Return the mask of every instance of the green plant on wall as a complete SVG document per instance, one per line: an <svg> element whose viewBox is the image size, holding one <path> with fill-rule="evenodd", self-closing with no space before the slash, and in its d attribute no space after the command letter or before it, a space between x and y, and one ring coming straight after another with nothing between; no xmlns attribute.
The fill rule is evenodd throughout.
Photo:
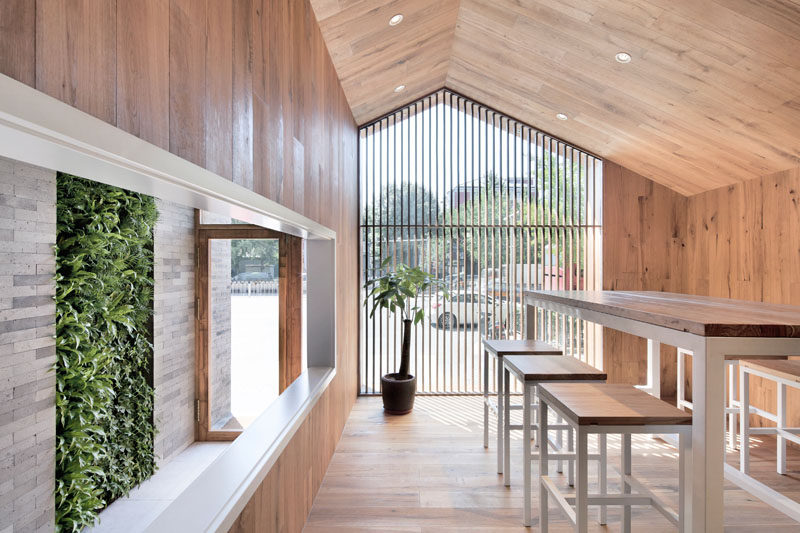
<svg viewBox="0 0 800 533"><path fill-rule="evenodd" d="M57 413L56 470L56 526L61 531L78 531L95 521L98 511L154 473L153 439L154 435L152 374L153 230L157 214L154 198L60 173L57 182L56 307L57 383L56 408Z"/></svg>

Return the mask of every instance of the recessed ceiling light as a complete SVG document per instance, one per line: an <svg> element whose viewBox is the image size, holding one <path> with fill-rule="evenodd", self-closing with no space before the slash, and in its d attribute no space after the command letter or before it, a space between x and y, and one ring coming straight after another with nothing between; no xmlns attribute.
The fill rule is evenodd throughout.
<svg viewBox="0 0 800 533"><path fill-rule="evenodd" d="M397 93L402 92L406 87L405 85L401 84L394 88L394 92Z"/></svg>
<svg viewBox="0 0 800 533"><path fill-rule="evenodd" d="M390 18L389 23L390 26L395 26L399 24L403 21L404 16L403 15L398 13Z"/></svg>
<svg viewBox="0 0 800 533"><path fill-rule="evenodd" d="M625 52L620 52L615 55L616 62L623 63L623 64L631 62L632 58L632 57L629 53Z"/></svg>
<svg viewBox="0 0 800 533"><path fill-rule="evenodd" d="M559 120L565 121L568 120L568 116L566 114L562 113L558 113L557 115L556 113L556 118Z"/></svg>

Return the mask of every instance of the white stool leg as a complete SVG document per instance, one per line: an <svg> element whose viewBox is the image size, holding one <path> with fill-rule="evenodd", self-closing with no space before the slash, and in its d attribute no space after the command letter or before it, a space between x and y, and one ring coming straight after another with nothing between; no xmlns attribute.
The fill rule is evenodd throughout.
<svg viewBox="0 0 800 533"><path fill-rule="evenodd" d="M626 480L626 476L630 476L632 468L631 451L631 434L623 434L621 446L621 485L623 494L631 494L631 488ZM631 533L631 505L624 505L622 516L622 533Z"/></svg>
<svg viewBox="0 0 800 533"><path fill-rule="evenodd" d="M681 432L679 436L679 498L678 519L679 533L683 533L691 527L688 523L688 516L686 512L686 502L688 501L687 486L687 479L690 479L691 472L689 471L691 448L691 435Z"/></svg>
<svg viewBox="0 0 800 533"><path fill-rule="evenodd" d="M542 443L539 450L539 474L540 480L538 484L539 498L540 531L547 532L548 528L548 494L541 482L541 476L548 476L548 449L546 437L547 433L547 406L540 396L538 411L539 424L538 433L538 441ZM529 414L526 418L525 413L529 413L529 408L523 410L524 426L523 446L524 452L524 496L523 525L527 527L531 526L531 468L530 425L525 423L529 420ZM530 392L531 386L524 384L524 396L525 404L529 406Z"/></svg>
<svg viewBox="0 0 800 533"><path fill-rule="evenodd" d="M503 381L504 387L503 409L504 413L504 434L503 457L504 464L503 469L504 481L504 485L508 487L511 485L510 452L510 377L510 373L508 369L504 369L504 377Z"/></svg>
<svg viewBox="0 0 800 533"><path fill-rule="evenodd" d="M728 367L729 371L728 390L728 408L733 408L737 397L737 385L736 372L738 364L735 360L729 362ZM731 449L735 449L737 440L737 426L736 413L732 412L728 412L728 428L729 432L728 437L728 444Z"/></svg>
<svg viewBox="0 0 800 533"><path fill-rule="evenodd" d="M749 408L749 375L745 370L744 366L740 365L740 425L741 423L740 436L741 440L740 445L740 471L749 475L749 437L750 431Z"/></svg>
<svg viewBox="0 0 800 533"><path fill-rule="evenodd" d="M556 444L559 453L563 453L563 430L558 429L556 433ZM556 472L559 473L563 473L563 461L558 458ZM563 424L563 420L559 414L556 418L556 422L560 425Z"/></svg>
<svg viewBox="0 0 800 533"><path fill-rule="evenodd" d="M568 478L568 486L574 486L574 463L576 463L572 460L567 460ZM574 441L574 436L573 432L570 428L567 432L567 444L569 452L575 452Z"/></svg>
<svg viewBox="0 0 800 533"><path fill-rule="evenodd" d="M533 425L538 425L538 415L539 417L538 408L538 395L535 389L530 392L531 394L532 404L536 404L536 408L531 410L531 420ZM539 437L538 432L532 432L532 442L537 449L539 446Z"/></svg>
<svg viewBox="0 0 800 533"><path fill-rule="evenodd" d="M483 356L483 399L484 403L483 408L483 441L484 448L488 449L489 443L489 430L488 426L489 422L489 408L488 404L489 392L489 378L488 351L484 349Z"/></svg>
<svg viewBox="0 0 800 533"><path fill-rule="evenodd" d="M787 386L783 383L778 383L778 391L777 414L778 421L776 426L780 429L786 428L786 398ZM786 461L787 439L779 433L777 439L777 472L782 475L786 475Z"/></svg>
<svg viewBox="0 0 800 533"><path fill-rule="evenodd" d="M586 533L588 530L588 436L585 430L578 426L577 435L576 479L575 486L576 493L575 506L575 515L576 519L575 530L578 533Z"/></svg>
<svg viewBox="0 0 800 533"><path fill-rule="evenodd" d="M495 357L497 388L497 470L499 474L503 474L503 421L504 417L503 398L503 381L502 374L503 366L501 357Z"/></svg>
<svg viewBox="0 0 800 533"><path fill-rule="evenodd" d="M600 459L598 466L599 492L602 494L607 494L607 436L604 432L598 435L598 451L600 455ZM599 511L599 524L604 525L607 523L607 506L601 505Z"/></svg>
<svg viewBox="0 0 800 533"><path fill-rule="evenodd" d="M683 402L685 399L685 363L684 359L685 355L682 350L678 349L677 352L677 382L676 386L677 390L677 407L683 411Z"/></svg>

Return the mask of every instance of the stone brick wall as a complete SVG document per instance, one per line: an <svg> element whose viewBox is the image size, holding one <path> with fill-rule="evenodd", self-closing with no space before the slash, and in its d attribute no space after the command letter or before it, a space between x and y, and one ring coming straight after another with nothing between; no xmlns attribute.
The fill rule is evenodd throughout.
<svg viewBox="0 0 800 533"><path fill-rule="evenodd" d="M211 377L211 413L212 427L221 428L231 419L231 336L232 332L231 299L231 245L229 240L214 240L209 251L211 262L211 351L210 355ZM201 224L229 224L234 221L229 217L201 210L200 219Z"/></svg>
<svg viewBox="0 0 800 533"><path fill-rule="evenodd" d="M31 531L52 531L54 520L55 424L55 374L50 370L55 362L54 246L56 237L56 172L6 159L0 157L0 533L17 533ZM158 432L154 444L157 461L162 466L194 440L195 355L194 348L194 213L192 209L158 199L159 219L155 229L154 358L155 416Z"/></svg>
<svg viewBox="0 0 800 533"><path fill-rule="evenodd" d="M210 358L211 382L211 416L213 427L221 429L231 417L231 325L232 321L231 312L231 244L229 240L216 240L211 243L210 255L211 259L211 350Z"/></svg>
<svg viewBox="0 0 800 533"><path fill-rule="evenodd" d="M51 370L55 360L54 246L56 231L56 174L52 171L6 159L0 157L0 533L36 531L52 531L54 519L55 421L55 374Z"/></svg>
<svg viewBox="0 0 800 533"><path fill-rule="evenodd" d="M194 209L158 199L157 204L159 216L154 235L154 369L156 434L154 447L158 464L163 465L194 441L195 356L194 321L195 292L194 287Z"/></svg>

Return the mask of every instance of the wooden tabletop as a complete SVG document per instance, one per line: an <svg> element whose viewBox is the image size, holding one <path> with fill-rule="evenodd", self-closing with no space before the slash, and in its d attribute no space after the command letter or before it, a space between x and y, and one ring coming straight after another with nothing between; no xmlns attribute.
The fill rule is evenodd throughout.
<svg viewBox="0 0 800 533"><path fill-rule="evenodd" d="M551 355L532 357L512 355L504 357L503 362L506 367L524 381L533 381L537 382L550 381L579 380L599 380L604 382L607 378L607 374L573 357L567 356L555 356Z"/></svg>
<svg viewBox="0 0 800 533"><path fill-rule="evenodd" d="M534 340L511 340L483 339L483 344L485 349L499 357L511 355L562 355L562 350L542 341Z"/></svg>
<svg viewBox="0 0 800 533"><path fill-rule="evenodd" d="M597 291L528 291L526 295L526 302L533 305L537 302L550 302L575 308L584 309L705 336L734 337L800 337L800 307L730 299L661 292Z"/></svg>
<svg viewBox="0 0 800 533"><path fill-rule="evenodd" d="M538 392L541 398L561 411L563 415L579 425L618 425L691 424L693 416L630 385L622 384L582 383L549 383L538 386Z"/></svg>
<svg viewBox="0 0 800 533"><path fill-rule="evenodd" d="M772 360L761 359L757 360L740 360L740 365L746 367L768 374L772 374L779 378L800 383L800 360Z"/></svg>

